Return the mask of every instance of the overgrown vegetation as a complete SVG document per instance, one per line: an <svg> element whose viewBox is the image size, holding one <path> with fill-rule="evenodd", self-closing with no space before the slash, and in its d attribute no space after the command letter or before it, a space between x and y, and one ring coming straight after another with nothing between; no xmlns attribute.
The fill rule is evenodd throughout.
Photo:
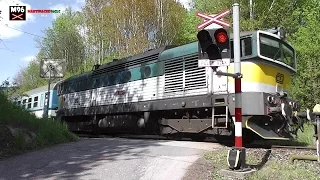
<svg viewBox="0 0 320 180"><path fill-rule="evenodd" d="M316 145L315 136L314 138L315 132L314 127L312 123L310 122L306 124L304 124L304 128L303 132L299 130L297 134L296 141L302 143L303 143L307 146L314 146Z"/></svg>
<svg viewBox="0 0 320 180"><path fill-rule="evenodd" d="M319 170L317 162L301 161L297 161L292 164L291 165L288 159L292 152L288 151L271 151L271 153L266 150L258 149L247 149L246 158L246 163L253 169L259 170L255 172L248 177L247 180L265 180L269 179L278 180L284 180L305 179L312 180L319 179ZM220 174L219 170L228 168L227 160L227 156L228 150L224 148L223 150L215 151L209 153L205 155L205 159L210 160L212 163L214 168L211 175L211 179L216 180L224 180L228 179ZM316 155L315 152L300 152L303 154L311 154Z"/></svg>
<svg viewBox="0 0 320 180"><path fill-rule="evenodd" d="M3 92L0 92L0 146L0 158L15 154L20 153L27 151L45 147L53 145L77 140L77 136L72 133L68 131L67 126L57 121L46 119L39 119L34 115L7 100L7 98ZM26 141L26 136L25 132L36 135L30 142ZM14 135L10 129L14 129L18 132Z"/></svg>

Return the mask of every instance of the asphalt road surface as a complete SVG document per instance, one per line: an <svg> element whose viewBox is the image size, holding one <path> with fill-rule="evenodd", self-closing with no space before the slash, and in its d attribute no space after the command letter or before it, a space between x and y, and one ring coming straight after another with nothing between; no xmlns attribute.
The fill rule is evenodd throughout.
<svg viewBox="0 0 320 180"><path fill-rule="evenodd" d="M69 143L60 145L43 150L29 153L0 161L0 180L12 179L16 180L25 179L70 179L74 180L79 179L126 180L173 180L182 179L187 171L189 166L192 164L205 153L219 148L222 146L212 143L202 142L151 140L144 140L116 138L98 138L94 139L83 139L77 142Z"/></svg>

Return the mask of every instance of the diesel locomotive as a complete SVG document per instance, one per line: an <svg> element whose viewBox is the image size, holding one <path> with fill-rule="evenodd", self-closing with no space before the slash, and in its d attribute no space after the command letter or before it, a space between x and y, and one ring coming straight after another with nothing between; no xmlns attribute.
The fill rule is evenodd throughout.
<svg viewBox="0 0 320 180"><path fill-rule="evenodd" d="M102 65L97 65L89 72L73 76L58 83L57 88L59 107L57 117L68 124L69 128L73 131L92 131L158 134L177 139L187 137L198 140L213 135L219 135L234 136L235 108L234 80L232 77L212 75L213 69L209 67L198 68L199 50L199 41L180 46L168 46L147 51L143 53L121 59ZM289 140L302 123L294 113L299 110L299 104L290 98L287 92L290 88L291 76L296 73L296 53L294 48L277 34L259 30L250 32L241 32L240 37L242 84L242 131L249 138L255 135L264 139L278 139ZM218 67L217 71L234 73L234 65L231 58L231 65ZM230 41L232 47L233 42L231 34Z"/></svg>

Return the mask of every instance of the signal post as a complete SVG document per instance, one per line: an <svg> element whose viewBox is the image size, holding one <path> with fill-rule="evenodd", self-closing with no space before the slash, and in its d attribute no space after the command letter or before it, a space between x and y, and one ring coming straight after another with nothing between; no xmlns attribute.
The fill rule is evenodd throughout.
<svg viewBox="0 0 320 180"><path fill-rule="evenodd" d="M233 29L234 59L234 74L225 72L216 71L216 66L228 66L230 63L231 53L228 29L222 27L213 29L203 30L198 32L197 36L199 43L199 58L198 67L212 67L213 71L211 74L211 81L213 75L230 76L235 79L235 147L231 148L228 152L228 156L227 160L229 167L232 171L250 171L251 169L247 168L246 163L246 154L245 149L242 145L242 119L241 80L242 76L241 72L240 49L240 21L239 4L235 3L232 10L233 16ZM230 26L229 24L221 19L222 18L230 13L230 10L225 10L218 14L213 16L209 16L204 14L205 13L198 12L197 15L198 16L206 20L206 21L198 25L198 30L204 28L213 23L226 27ZM223 51L227 49L227 52ZM214 115L214 109L213 112Z"/></svg>
<svg viewBox="0 0 320 180"><path fill-rule="evenodd" d="M237 170L237 169L244 170L247 168L246 165L246 153L245 149L242 145L242 99L241 80L242 76L241 71L240 48L240 21L239 4L235 3L233 6L233 33L234 55L234 75L235 83L235 124L235 147L229 150L228 153L228 164L230 168L230 169Z"/></svg>

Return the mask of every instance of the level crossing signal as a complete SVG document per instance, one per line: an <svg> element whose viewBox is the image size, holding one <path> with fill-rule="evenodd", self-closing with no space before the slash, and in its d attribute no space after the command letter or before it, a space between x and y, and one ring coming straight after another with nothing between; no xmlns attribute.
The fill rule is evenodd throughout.
<svg viewBox="0 0 320 180"><path fill-rule="evenodd" d="M199 46L199 59L219 60L227 58L231 59L231 54L229 34L229 30L224 28L219 28L217 29L206 29L199 31L197 35Z"/></svg>

